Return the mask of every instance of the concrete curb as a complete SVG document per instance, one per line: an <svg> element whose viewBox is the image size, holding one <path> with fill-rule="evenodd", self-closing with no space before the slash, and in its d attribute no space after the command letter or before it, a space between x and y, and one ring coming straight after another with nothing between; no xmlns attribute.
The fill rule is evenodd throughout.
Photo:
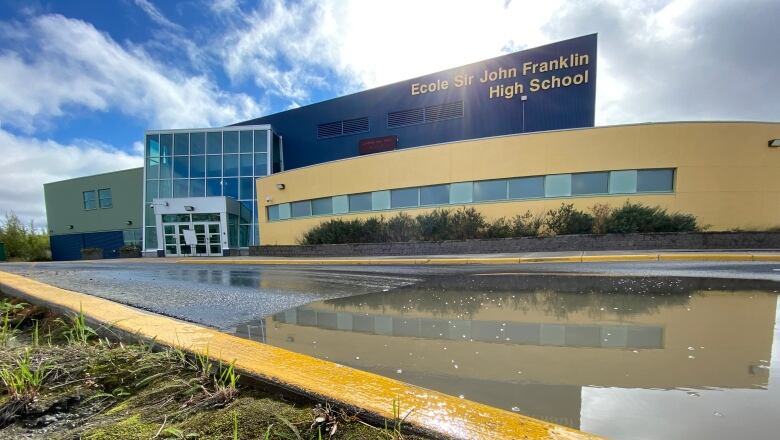
<svg viewBox="0 0 780 440"><path fill-rule="evenodd" d="M165 346L177 347L191 353L202 353L207 350L213 360L225 363L235 362L236 369L244 375L318 400L332 402L347 408L362 410L361 414L377 420L393 420L393 401L399 402L404 423L417 431L440 438L477 439L596 439L601 438L579 431L408 384L392 379L223 333L216 330L151 313L85 294L62 289L20 276L0 271L0 289L3 293L58 310L76 312L82 308L87 319Z"/></svg>
<svg viewBox="0 0 780 440"><path fill-rule="evenodd" d="M765 262L780 262L780 254L722 253L695 253L662 253L619 255L583 255L561 256L517 257L433 258L369 258L347 259L324 259L320 258L302 259L199 259L188 258L175 261L181 264L216 264L239 265L449 265L502 264L549 263L646 262L651 261L742 261Z"/></svg>

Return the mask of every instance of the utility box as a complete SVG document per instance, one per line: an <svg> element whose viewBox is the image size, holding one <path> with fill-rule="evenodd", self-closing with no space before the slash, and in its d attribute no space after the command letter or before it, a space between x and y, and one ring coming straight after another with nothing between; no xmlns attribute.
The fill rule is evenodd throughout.
<svg viewBox="0 0 780 440"><path fill-rule="evenodd" d="M0 261L6 261L6 250L5 245L4 243L0 243Z"/></svg>

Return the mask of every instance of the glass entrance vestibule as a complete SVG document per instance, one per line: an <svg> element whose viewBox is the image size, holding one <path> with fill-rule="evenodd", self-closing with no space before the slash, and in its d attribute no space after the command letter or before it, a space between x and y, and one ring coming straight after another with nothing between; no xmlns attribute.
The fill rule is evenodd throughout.
<svg viewBox="0 0 780 440"><path fill-rule="evenodd" d="M223 197L153 199L152 205L156 218L156 233L159 245L157 251L158 256L220 256L235 255L239 253L238 239L241 211L240 204L232 198Z"/></svg>

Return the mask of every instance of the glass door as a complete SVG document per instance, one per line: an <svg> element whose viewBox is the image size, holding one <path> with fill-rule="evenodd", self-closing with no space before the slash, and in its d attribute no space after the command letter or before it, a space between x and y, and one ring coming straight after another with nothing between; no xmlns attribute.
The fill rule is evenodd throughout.
<svg viewBox="0 0 780 440"><path fill-rule="evenodd" d="M221 256L222 254L220 224L215 222L205 222L203 223L194 223L193 226L196 238L195 255L200 256Z"/></svg>
<svg viewBox="0 0 780 440"><path fill-rule="evenodd" d="M184 231L188 231L192 229L192 225L188 224L178 224L176 226L178 234L178 245L179 255L186 256L192 255L193 251L193 246L187 244Z"/></svg>
<svg viewBox="0 0 780 440"><path fill-rule="evenodd" d="M208 249L208 255L215 256L221 256L222 254L221 238L220 227L220 223L208 223L207 226L208 233L207 237Z"/></svg>

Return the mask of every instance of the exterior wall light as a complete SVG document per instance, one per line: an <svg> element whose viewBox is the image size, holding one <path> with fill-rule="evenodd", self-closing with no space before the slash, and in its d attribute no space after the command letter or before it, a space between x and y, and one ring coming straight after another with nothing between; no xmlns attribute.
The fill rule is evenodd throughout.
<svg viewBox="0 0 780 440"><path fill-rule="evenodd" d="M285 188L285 184L281 183L277 183L276 185L277 189L282 190L286 189Z"/></svg>
<svg viewBox="0 0 780 440"><path fill-rule="evenodd" d="M192 206L184 206L184 210L188 212L191 212L195 210L196 209Z"/></svg>
<svg viewBox="0 0 780 440"><path fill-rule="evenodd" d="M774 139L769 141L769 147L780 147L780 139Z"/></svg>
<svg viewBox="0 0 780 440"><path fill-rule="evenodd" d="M133 223L133 221L131 220L129 220L125 223L128 225L132 225Z"/></svg>
<svg viewBox="0 0 780 440"><path fill-rule="evenodd" d="M74 230L74 225L68 225L68 229L72 230L73 228Z"/></svg>

